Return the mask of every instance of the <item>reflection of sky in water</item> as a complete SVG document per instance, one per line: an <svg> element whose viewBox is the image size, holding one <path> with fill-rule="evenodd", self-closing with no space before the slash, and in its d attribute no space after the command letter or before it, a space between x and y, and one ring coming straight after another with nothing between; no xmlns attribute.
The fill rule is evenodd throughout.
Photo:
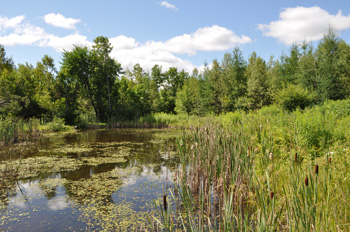
<svg viewBox="0 0 350 232"><path fill-rule="evenodd" d="M72 228L83 228L84 223L78 221L79 214L75 214L75 210L72 208L73 204L68 198L62 185L55 185L55 195L50 198L46 196L41 184L39 180L25 183L19 181L16 194L9 197L8 214L12 214L16 221L5 224L6 227L0 227L0 232L2 228L6 231L73 231Z"/></svg>
<svg viewBox="0 0 350 232"><path fill-rule="evenodd" d="M55 197L51 199L48 200L47 205L49 209L54 211L59 210L63 210L71 206L71 204L68 199L67 196L58 196L60 197Z"/></svg>
<svg viewBox="0 0 350 232"><path fill-rule="evenodd" d="M166 182L169 186L172 182L172 178L173 173L168 168L163 166L156 168L156 172L154 171L155 167L151 166L143 166L142 172L136 167L128 169L117 169L124 175L123 180L123 185L116 193L112 195L113 199L116 204L124 202L133 202L132 209L138 211L150 212L153 208L154 204L153 200L157 199L163 195L166 190Z"/></svg>

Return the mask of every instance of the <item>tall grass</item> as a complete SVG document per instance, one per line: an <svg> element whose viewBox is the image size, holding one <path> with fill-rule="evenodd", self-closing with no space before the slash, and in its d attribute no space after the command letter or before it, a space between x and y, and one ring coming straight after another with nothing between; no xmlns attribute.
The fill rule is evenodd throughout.
<svg viewBox="0 0 350 232"><path fill-rule="evenodd" d="M239 112L216 116L211 123L197 128L193 133L184 134L178 141L180 157L180 166L175 178L178 182L174 189L173 202L179 201L181 206L166 212L159 202L158 209L163 211L163 217L157 218L160 228L165 231L347 231L350 227L350 167L348 127L342 128L349 117L349 101L329 102L322 106L295 112L285 112L275 107L267 107L255 112L246 113Z"/></svg>
<svg viewBox="0 0 350 232"><path fill-rule="evenodd" d="M4 145L18 142L27 141L31 140L40 136L40 132L39 128L40 122L38 119L30 119L26 121L22 119L8 118L0 118L0 144Z"/></svg>

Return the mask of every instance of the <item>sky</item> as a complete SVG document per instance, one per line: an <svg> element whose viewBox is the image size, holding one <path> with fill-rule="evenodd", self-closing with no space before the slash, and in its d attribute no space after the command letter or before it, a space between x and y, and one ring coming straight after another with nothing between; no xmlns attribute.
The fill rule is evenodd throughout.
<svg viewBox="0 0 350 232"><path fill-rule="evenodd" d="M58 1L36 0L32 1L24 0L1 0L0 9L0 44L5 47L6 55L12 58L16 64L23 64L28 63L34 65L45 55L51 55L59 69L63 50L69 51L75 46L92 46L94 39L99 36L108 37L113 49L110 55L120 63L123 68L132 70L133 66L138 62L148 73L155 64L162 66L162 70L166 71L171 66L191 73L194 68L202 69L206 63L210 65L214 59L221 61L225 53L231 53L236 46L240 47L247 61L253 50L267 62L271 56L278 58L283 54L288 54L292 44L299 44L304 41L309 42L316 46L330 26L338 32L339 37L350 43L350 4L348 0L269 0L265 1L257 0L200 0L123 0L101 0L97 1L87 0L62 0Z"/></svg>

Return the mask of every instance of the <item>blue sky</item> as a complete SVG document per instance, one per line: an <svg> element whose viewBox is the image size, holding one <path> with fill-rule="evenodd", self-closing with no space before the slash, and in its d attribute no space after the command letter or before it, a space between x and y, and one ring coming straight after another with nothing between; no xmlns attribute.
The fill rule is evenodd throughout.
<svg viewBox="0 0 350 232"><path fill-rule="evenodd" d="M74 44L91 46L93 39L100 35L108 37L114 48L111 55L121 63L124 68L132 68L137 62L148 71L156 64L161 65L164 71L171 67L176 67L191 72L195 67L200 68L205 62L209 64L215 59L221 60L224 54L232 51L235 46L239 46L242 50L246 60L253 51L266 60L272 55L278 59L284 51L286 54L294 42L310 41L315 47L330 25L336 29L341 38L350 44L350 5L348 0L273 0L269 1L247 0L243 1L229 0L203 0L199 1L171 0L166 1L148 0L109 1L75 0L46 1L40 0L31 1L25 0L2 0L0 11L0 44L4 45L7 55L13 58L16 64L27 62L34 65L46 54L54 58L58 67L63 49L70 50Z"/></svg>

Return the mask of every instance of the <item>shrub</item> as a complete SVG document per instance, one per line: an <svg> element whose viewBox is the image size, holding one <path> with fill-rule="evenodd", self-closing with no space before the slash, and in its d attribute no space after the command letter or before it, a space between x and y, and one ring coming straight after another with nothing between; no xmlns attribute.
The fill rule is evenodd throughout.
<svg viewBox="0 0 350 232"><path fill-rule="evenodd" d="M290 84L287 87L283 89L276 95L275 99L280 106L285 110L289 111L293 111L297 109L297 108L304 109L307 107L311 106L315 103L315 99L316 95L313 93L299 86Z"/></svg>
<svg viewBox="0 0 350 232"><path fill-rule="evenodd" d="M56 132L65 130L66 128L64 119L55 117L52 121L46 124L46 126L49 131L53 131Z"/></svg>

